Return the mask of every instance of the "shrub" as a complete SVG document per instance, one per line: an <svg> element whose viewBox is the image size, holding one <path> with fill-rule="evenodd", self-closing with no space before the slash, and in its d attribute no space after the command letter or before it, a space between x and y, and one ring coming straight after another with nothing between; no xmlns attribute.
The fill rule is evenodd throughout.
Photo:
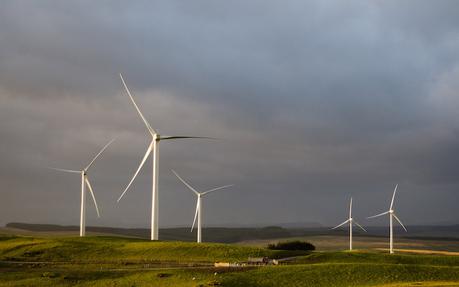
<svg viewBox="0 0 459 287"><path fill-rule="evenodd" d="M276 244L270 244L266 247L272 250L294 250L311 251L315 250L315 246L312 244L308 242L300 241L286 241L284 242L279 242Z"/></svg>
<svg viewBox="0 0 459 287"><path fill-rule="evenodd" d="M59 274L52 272L45 272L40 276L47 278L55 278L59 276Z"/></svg>

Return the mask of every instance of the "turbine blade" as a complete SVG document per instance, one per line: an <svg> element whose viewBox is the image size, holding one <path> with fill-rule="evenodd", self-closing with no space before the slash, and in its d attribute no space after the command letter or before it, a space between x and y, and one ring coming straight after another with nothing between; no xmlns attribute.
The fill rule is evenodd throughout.
<svg viewBox="0 0 459 287"><path fill-rule="evenodd" d="M197 202L196 209L194 218L192 226L190 232L192 232L194 228L197 217L199 211L200 201L198 197Z"/></svg>
<svg viewBox="0 0 459 287"><path fill-rule="evenodd" d="M357 221L353 220L354 223L364 231L367 232L367 230L360 225Z"/></svg>
<svg viewBox="0 0 459 287"><path fill-rule="evenodd" d="M160 139L161 140L181 139L211 139L216 140L216 138L209 137L191 136L161 136Z"/></svg>
<svg viewBox="0 0 459 287"><path fill-rule="evenodd" d="M123 85L130 99L140 116L147 128L153 137L153 135L157 133L156 132L150 125L143 115L136 103L126 83L125 82L123 77L121 73L119 74Z"/></svg>
<svg viewBox="0 0 459 287"><path fill-rule="evenodd" d="M91 195L94 203L95 205L96 211L99 218L100 216L99 209L97 204L93 190L91 185L87 176L85 176L85 180L86 184L87 185Z"/></svg>
<svg viewBox="0 0 459 287"><path fill-rule="evenodd" d="M396 184L396 186L394 190L391 202L390 209L392 210L394 202L395 196L397 190L398 184Z"/></svg>
<svg viewBox="0 0 459 287"><path fill-rule="evenodd" d="M107 143L99 152L85 168L85 170L88 170L94 162L105 150L109 145L115 141L115 139L113 139Z"/></svg>
<svg viewBox="0 0 459 287"><path fill-rule="evenodd" d="M389 213L389 211L387 211L373 216L367 217L367 219L378 217Z"/></svg>
<svg viewBox="0 0 459 287"><path fill-rule="evenodd" d="M395 213L392 214L394 217L400 224L407 233L407 230L401 221L395 214Z"/></svg>
<svg viewBox="0 0 459 287"><path fill-rule="evenodd" d="M67 169L55 168L51 167L47 167L48 169L52 169L53 170L65 172L72 173L79 173L79 174L83 171L71 170Z"/></svg>
<svg viewBox="0 0 459 287"><path fill-rule="evenodd" d="M152 151L154 142L152 141L145 154L137 170L129 183L121 195L118 199L117 201L118 203L127 191L138 174L145 162L151 152Z"/></svg>
<svg viewBox="0 0 459 287"><path fill-rule="evenodd" d="M340 227L349 222L350 220L349 219L340 224L330 229L332 230Z"/></svg>
<svg viewBox="0 0 459 287"><path fill-rule="evenodd" d="M189 184L183 179L179 176L177 172L173 170L171 170L180 181L192 191L197 195L199 195L199 192L197 191Z"/></svg>
<svg viewBox="0 0 459 287"><path fill-rule="evenodd" d="M229 184L231 185L227 185L219 187L209 190L206 191L202 193L201 192L202 196L203 196L211 192L212 192L222 189L229 187L234 186L234 184Z"/></svg>
<svg viewBox="0 0 459 287"><path fill-rule="evenodd" d="M352 196L350 200L349 214L349 218L352 218Z"/></svg>

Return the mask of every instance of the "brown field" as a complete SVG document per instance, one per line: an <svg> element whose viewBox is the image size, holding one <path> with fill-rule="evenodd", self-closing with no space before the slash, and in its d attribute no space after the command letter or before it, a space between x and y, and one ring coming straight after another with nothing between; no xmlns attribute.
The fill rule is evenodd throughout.
<svg viewBox="0 0 459 287"><path fill-rule="evenodd" d="M455 256L459 256L459 252L447 251L438 251L430 250L412 249L396 249L393 251L398 252L410 253L423 254L442 255ZM378 249L381 250L387 251L389 249Z"/></svg>
<svg viewBox="0 0 459 287"><path fill-rule="evenodd" d="M459 254L459 240L421 239L394 238L394 246L398 251L424 253L447 253L450 255L455 255ZM317 250L321 251L334 250L343 250L348 249L349 239L347 236L316 235L314 236L287 238L283 238L260 240L250 240L240 242L237 244L255 246L265 246L271 243L275 243L279 241L298 240L302 240L307 241L315 245ZM384 250L388 248L388 238L380 237L372 237L356 236L353 240L353 249Z"/></svg>

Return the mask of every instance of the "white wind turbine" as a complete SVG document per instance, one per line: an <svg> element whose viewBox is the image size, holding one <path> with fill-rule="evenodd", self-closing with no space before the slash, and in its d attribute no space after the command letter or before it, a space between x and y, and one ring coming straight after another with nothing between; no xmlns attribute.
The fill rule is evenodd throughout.
<svg viewBox="0 0 459 287"><path fill-rule="evenodd" d="M353 219L352 214L352 196L350 200L349 213L349 217L347 220L333 228L331 229L335 229L340 227L346 224L347 223L349 223L349 250L351 250L354 248L352 247L353 241L353 228L352 230L353 223L354 223L364 231L366 232L366 231L358 222Z"/></svg>
<svg viewBox="0 0 459 287"><path fill-rule="evenodd" d="M211 192L233 186L233 184L219 187L208 190L203 192L199 192L195 189L183 179L173 170L172 171L180 181L192 191L194 192L197 197L197 202L195 214L191 230L192 231L196 222L196 218L197 220L197 242L200 243L202 242L202 235L201 231L202 227L202 223L201 219L202 215L202 206L201 199L206 195Z"/></svg>
<svg viewBox="0 0 459 287"><path fill-rule="evenodd" d="M395 196L397 190L398 184L397 184L394 190L390 206L389 210L385 212L373 216L367 217L369 218L373 218L388 214L389 214L390 222L390 253L392 254L394 253L393 248L393 218L394 218L398 221L405 231L406 233L407 231L407 230L399 218L396 216L395 211L393 208Z"/></svg>
<svg viewBox="0 0 459 287"><path fill-rule="evenodd" d="M84 169L80 170L73 170L57 168L51 168L51 169L64 172L81 174L81 198L80 221L80 237L85 236L86 204L86 199L85 186L87 186L93 199L98 217L100 217L99 209L96 201L94 193L87 174L89 169L95 161L104 151L115 139L113 139L106 144Z"/></svg>
<svg viewBox="0 0 459 287"><path fill-rule="evenodd" d="M163 140L181 139L194 138L199 138L212 139L208 137L186 136L160 136L150 125L141 112L139 108L135 102L133 97L126 83L123 78L122 74L120 74L120 78L125 90L131 101L152 137L152 140L137 170L129 183L117 201L119 202L124 195L127 191L141 169L151 152L153 152L153 172L152 195L151 225L151 240L158 240L159 218L159 207L158 184L159 158L159 142Z"/></svg>

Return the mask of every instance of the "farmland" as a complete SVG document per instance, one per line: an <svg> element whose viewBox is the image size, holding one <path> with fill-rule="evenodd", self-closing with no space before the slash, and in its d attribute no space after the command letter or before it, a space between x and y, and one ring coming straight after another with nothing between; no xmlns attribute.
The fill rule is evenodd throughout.
<svg viewBox="0 0 459 287"><path fill-rule="evenodd" d="M268 250L260 245L209 243L198 244L189 242L165 241L152 242L147 240L107 236L89 236L85 238L62 236L26 236L4 235L0 237L0 286L243 286L459 286L459 256L404 253L390 255L380 250L334 251L329 250L313 252ZM279 266L227 268L214 268L213 263L217 261L236 262L244 262L249 257L292 258Z"/></svg>

